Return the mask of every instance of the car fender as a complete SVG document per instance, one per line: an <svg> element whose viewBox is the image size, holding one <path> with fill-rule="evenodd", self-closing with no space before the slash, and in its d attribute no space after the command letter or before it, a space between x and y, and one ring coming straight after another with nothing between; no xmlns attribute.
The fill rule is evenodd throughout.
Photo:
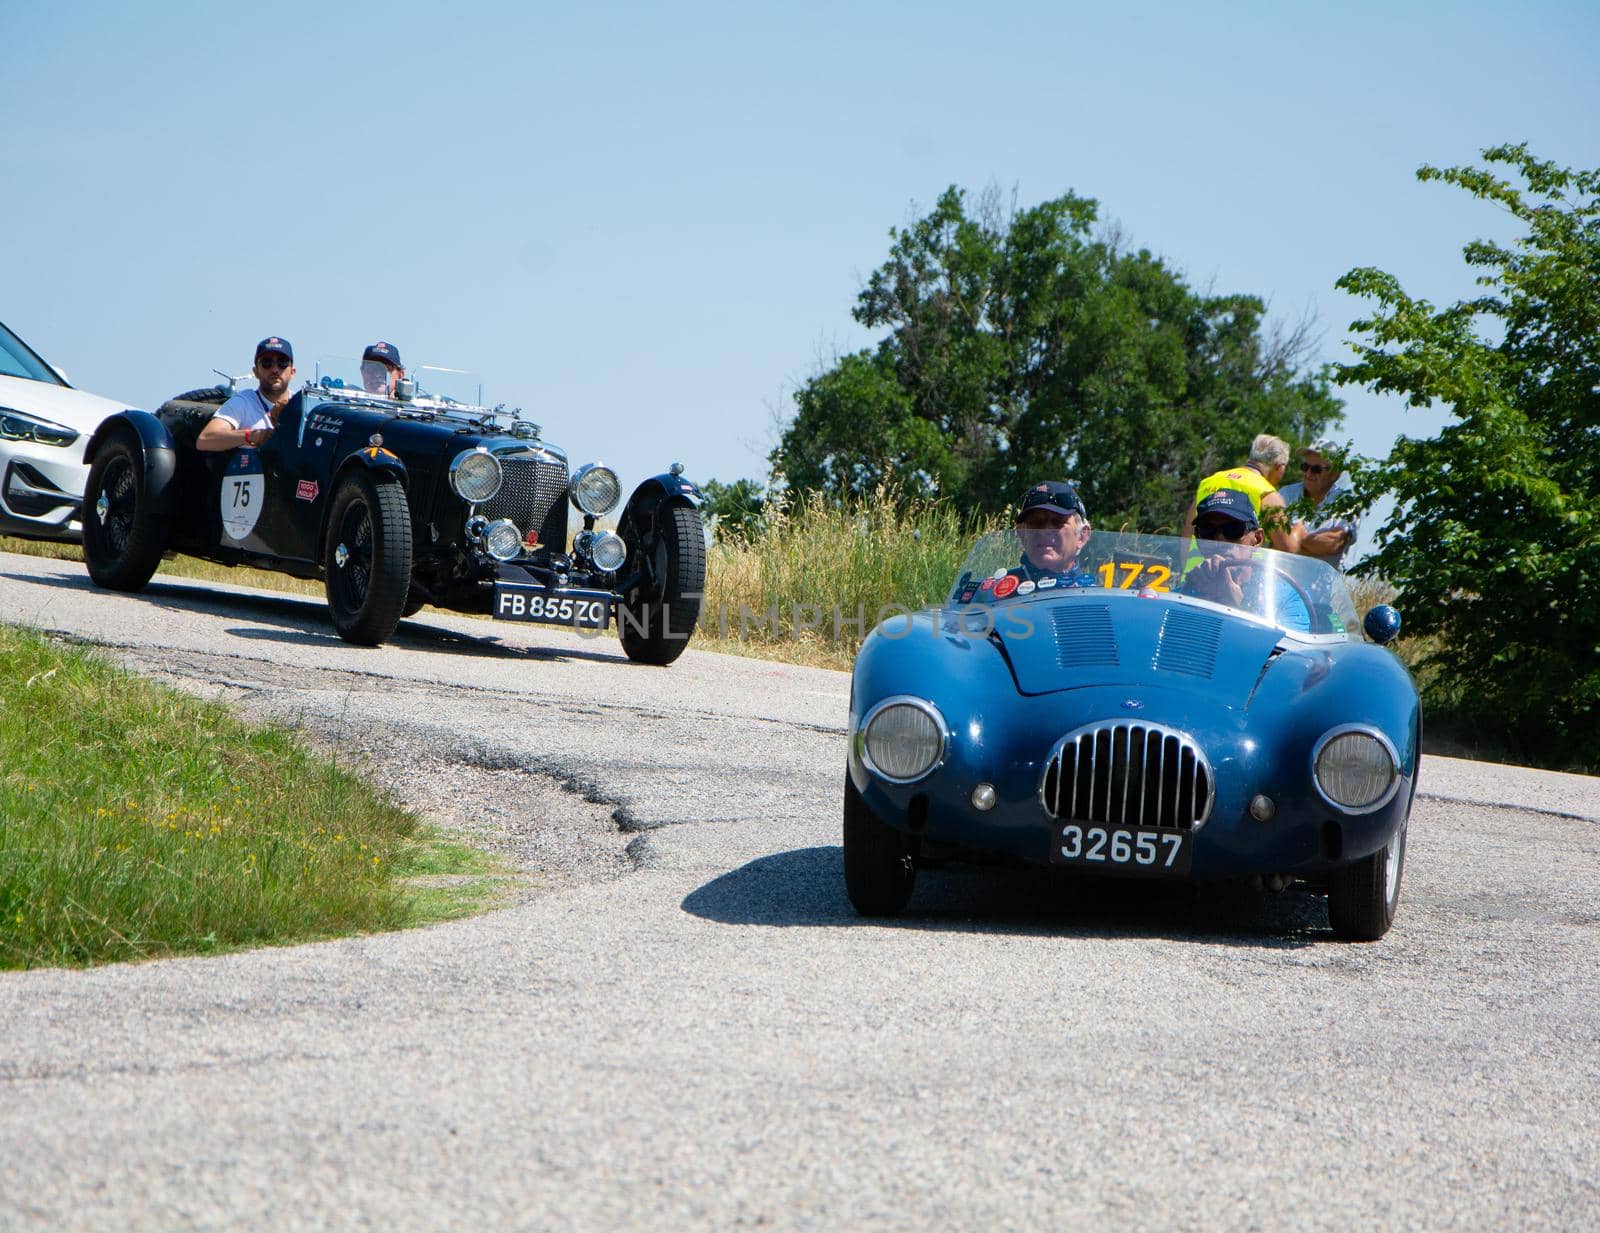
<svg viewBox="0 0 1600 1233"><path fill-rule="evenodd" d="M650 477L639 484L629 498L619 519L619 534L631 541L647 531L653 532L662 511L679 504L699 511L704 501L697 486L680 476L668 473Z"/></svg>
<svg viewBox="0 0 1600 1233"><path fill-rule="evenodd" d="M327 500L322 511L318 544L326 541L328 520L334 503L333 497L348 474L363 470L394 480L410 496L410 474L402 460L395 454L380 444L369 444L352 451L331 468Z"/></svg>
<svg viewBox="0 0 1600 1233"><path fill-rule="evenodd" d="M95 454L103 443L115 435L127 436L138 446L143 462L145 490L160 500L171 488L176 471L177 459L175 442L166 426L152 414L142 410L128 409L103 421L91 435L84 451L84 464L92 465Z"/></svg>

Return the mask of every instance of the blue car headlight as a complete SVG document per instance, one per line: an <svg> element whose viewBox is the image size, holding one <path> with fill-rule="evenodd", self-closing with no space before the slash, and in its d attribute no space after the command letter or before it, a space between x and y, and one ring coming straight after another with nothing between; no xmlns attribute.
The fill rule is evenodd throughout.
<svg viewBox="0 0 1600 1233"><path fill-rule="evenodd" d="M1325 733L1313 753L1313 777L1318 791L1328 803L1349 812L1371 812L1388 803L1398 789L1400 779L1397 753L1388 739L1368 727L1344 726Z"/></svg>
<svg viewBox="0 0 1600 1233"><path fill-rule="evenodd" d="M923 778L944 760L950 731L938 709L924 699L903 695L882 700L868 712L859 730L858 749L867 767L879 777L894 783L908 783Z"/></svg>

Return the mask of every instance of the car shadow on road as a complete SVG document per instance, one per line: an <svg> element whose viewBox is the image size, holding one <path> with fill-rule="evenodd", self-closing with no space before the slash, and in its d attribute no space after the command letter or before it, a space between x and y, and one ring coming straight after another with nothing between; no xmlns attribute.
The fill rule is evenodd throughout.
<svg viewBox="0 0 1600 1233"><path fill-rule="evenodd" d="M756 859L697 888L682 901L684 911L718 923L783 927L868 925L930 930L1051 936L1144 937L1272 949L1294 949L1332 940L1323 899L1306 891L1264 892L1239 883L1192 885L1130 879L1088 879L1042 869L1013 869L957 865L920 870L912 900L901 916L869 919L857 916L844 891L841 848L829 846L799 849Z"/></svg>
<svg viewBox="0 0 1600 1233"><path fill-rule="evenodd" d="M295 645L346 645L330 625L325 601L309 595L303 598L266 593L252 594L219 591L203 584L157 580L130 596L165 610L240 616L273 621L287 628L231 627L225 632L243 639L280 642ZM508 645L492 634L481 637L427 624L425 617L403 619L386 645L525 661L587 660L597 662L627 663L619 645L614 651L572 649L568 647ZM0 572L0 578L88 593L101 591L88 577Z"/></svg>

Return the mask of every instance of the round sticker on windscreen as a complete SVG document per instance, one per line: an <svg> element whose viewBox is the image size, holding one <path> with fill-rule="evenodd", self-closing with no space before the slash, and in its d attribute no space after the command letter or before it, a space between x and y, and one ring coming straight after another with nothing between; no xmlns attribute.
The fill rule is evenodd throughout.
<svg viewBox="0 0 1600 1233"><path fill-rule="evenodd" d="M1018 589L1019 582L1015 576L1009 576L999 580L995 585L994 593L997 598L1004 598L1009 596Z"/></svg>
<svg viewBox="0 0 1600 1233"><path fill-rule="evenodd" d="M242 447L236 450L222 478L219 501L222 522L226 535L233 540L243 540L251 533L259 517L265 491L264 476L257 451Z"/></svg>

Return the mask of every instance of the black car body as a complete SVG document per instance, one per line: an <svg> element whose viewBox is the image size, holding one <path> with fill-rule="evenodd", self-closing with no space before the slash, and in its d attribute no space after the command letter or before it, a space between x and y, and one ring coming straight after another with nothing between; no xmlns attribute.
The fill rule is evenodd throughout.
<svg viewBox="0 0 1600 1233"><path fill-rule="evenodd" d="M327 377L300 390L283 409L275 430L258 447L202 453L195 439L230 391L225 387L189 392L165 403L155 415L131 410L104 422L86 445L85 559L97 584L133 591L145 586L165 551L325 580L333 622L343 638L367 645L387 640L399 620L425 603L465 612L597 630L615 623L630 659L665 664L681 653L698 617L705 556L698 489L674 466L638 485L620 513L616 532L597 529L597 519L617 510L622 490L610 469L595 463L570 472L565 452L542 438L539 426L508 412L446 399L374 395Z"/></svg>

